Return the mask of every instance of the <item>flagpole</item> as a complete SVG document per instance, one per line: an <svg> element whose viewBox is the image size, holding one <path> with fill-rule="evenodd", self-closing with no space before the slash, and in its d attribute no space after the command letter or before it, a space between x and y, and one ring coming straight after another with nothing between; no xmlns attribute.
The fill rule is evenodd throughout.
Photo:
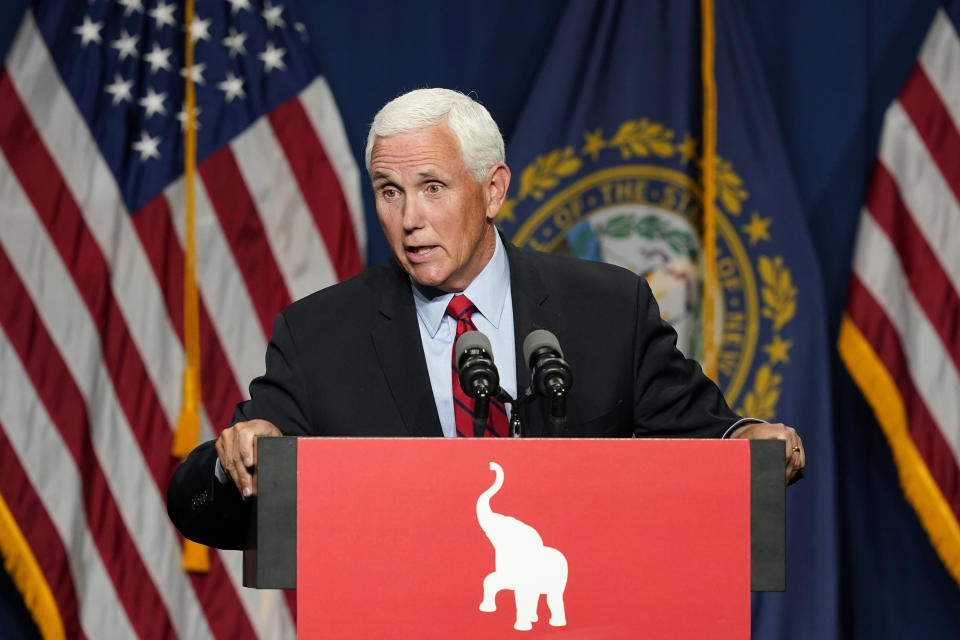
<svg viewBox="0 0 960 640"><path fill-rule="evenodd" d="M714 74L715 37L714 24L714 8L712 0L701 0L702 43L701 52L702 102L702 139L701 178L703 187L702 242L703 272L702 337L702 361L705 374L713 380L717 381L717 347L715 339L715 327L717 288L716 223L716 168L717 106L716 84Z"/></svg>
<svg viewBox="0 0 960 640"><path fill-rule="evenodd" d="M185 49L185 167L186 223L184 259L184 343L186 355L186 363L183 375L183 403L172 445L172 455L183 459L199 442L201 392L199 325L199 306L196 279L195 206L194 184L196 169L196 129L195 110L196 98L192 72L194 58L193 39L191 31L194 12L194 0L187 0L185 4L184 22L186 26ZM199 572L209 572L209 550L204 546L185 539L183 550L183 568L188 571Z"/></svg>

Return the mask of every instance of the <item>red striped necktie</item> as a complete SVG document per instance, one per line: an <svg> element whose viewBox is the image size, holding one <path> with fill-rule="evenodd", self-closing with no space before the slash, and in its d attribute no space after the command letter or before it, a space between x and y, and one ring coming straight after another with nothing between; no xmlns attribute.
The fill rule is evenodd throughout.
<svg viewBox="0 0 960 640"><path fill-rule="evenodd" d="M471 318L477 307L464 295L455 295L446 308L446 314L454 318L457 322L456 334L452 351L452 384L456 430L459 437L473 437L473 410L475 401L464 392L459 382L459 374L456 358L455 345L458 338L467 331L476 330ZM508 434L508 421L505 407L499 400L491 399L487 428L484 435L494 437L502 437Z"/></svg>

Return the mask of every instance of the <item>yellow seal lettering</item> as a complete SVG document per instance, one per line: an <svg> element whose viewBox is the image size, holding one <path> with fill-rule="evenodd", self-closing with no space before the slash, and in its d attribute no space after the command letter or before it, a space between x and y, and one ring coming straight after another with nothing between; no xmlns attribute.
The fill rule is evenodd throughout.
<svg viewBox="0 0 960 640"><path fill-rule="evenodd" d="M566 202L555 212L553 217L556 224L561 230L567 230L582 220L583 205L580 198L575 198Z"/></svg>
<svg viewBox="0 0 960 640"><path fill-rule="evenodd" d="M646 187L646 180L630 180L628 181L618 181L614 183L613 203L627 202L635 203L644 201L644 191Z"/></svg>
<svg viewBox="0 0 960 640"><path fill-rule="evenodd" d="M732 376L739 364L741 353L739 350L728 350L724 349L719 352L718 357L718 370L728 376Z"/></svg>
<svg viewBox="0 0 960 640"><path fill-rule="evenodd" d="M723 320L723 330L724 334L731 333L742 333L745 328L745 314L742 312L727 311L724 315Z"/></svg>

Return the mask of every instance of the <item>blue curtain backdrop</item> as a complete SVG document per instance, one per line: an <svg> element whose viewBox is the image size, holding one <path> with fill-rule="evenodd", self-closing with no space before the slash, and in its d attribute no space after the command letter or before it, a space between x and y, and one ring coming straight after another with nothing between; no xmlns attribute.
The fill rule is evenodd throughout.
<svg viewBox="0 0 960 640"><path fill-rule="evenodd" d="M862 0L773 3L764 0L718 1L718 32L740 35L717 43L717 53L749 70L753 85L764 87L762 104L752 104L763 123L762 150L782 148L776 169L789 174L779 189L765 195L756 180L750 185L752 199L785 197L793 223L809 239L821 277L823 308L818 311L830 369L832 412L818 424L796 424L816 437L817 451L834 459L810 459L811 477L790 491L793 503L803 502L799 495L832 490L829 498L812 497L810 522L833 520L830 531L799 522L806 514L791 511L791 537L801 536L818 563L832 556L814 548L826 541L835 546L835 573L821 565L803 577L807 593L762 600L755 605L756 637L955 638L960 627L960 590L944 570L901 491L887 445L833 351L842 308L856 224L886 106L900 89L938 3L934 0ZM486 104L519 154L530 129L517 129L543 70L553 61L551 45L567 11L583 9L577 2L492 0L478 5L411 0L403 3L370 0L352 3L302 2L309 34L336 98L358 161L361 165L367 125L379 106L402 91L423 86L446 86L474 93ZM16 637L23 625L22 605L4 580L0 582L0 635ZM721 126L718 153L747 172L743 136ZM6 53L27 1L7 0L0 28L0 53ZM369 196L366 192L370 263L388 256L388 250L377 228ZM721 120L742 95L725 93L735 81L718 61ZM804 615L820 618L802 621L790 616L791 598L797 598ZM609 4L628 13L644 8L639 0ZM819 613L808 608L820 598L831 603ZM644 96L626 80L619 78L625 92Z"/></svg>

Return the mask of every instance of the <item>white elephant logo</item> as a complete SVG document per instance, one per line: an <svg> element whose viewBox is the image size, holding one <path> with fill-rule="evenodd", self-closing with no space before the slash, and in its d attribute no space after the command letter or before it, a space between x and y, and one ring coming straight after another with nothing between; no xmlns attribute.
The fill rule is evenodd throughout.
<svg viewBox="0 0 960 640"><path fill-rule="evenodd" d="M476 507L478 522L495 549L495 571L486 576L483 582L483 598L479 608L482 612L491 612L496 610L495 598L498 592L505 589L514 590L516 609L515 630L532 630L532 622L538 621L537 612L540 595L545 593L551 617L548 623L552 626L566 626L563 597L568 575L568 564L563 554L556 549L544 546L541 536L534 528L512 517L492 512L489 499L503 486L504 473L500 465L490 461L490 469L496 473L495 482L478 497Z"/></svg>

